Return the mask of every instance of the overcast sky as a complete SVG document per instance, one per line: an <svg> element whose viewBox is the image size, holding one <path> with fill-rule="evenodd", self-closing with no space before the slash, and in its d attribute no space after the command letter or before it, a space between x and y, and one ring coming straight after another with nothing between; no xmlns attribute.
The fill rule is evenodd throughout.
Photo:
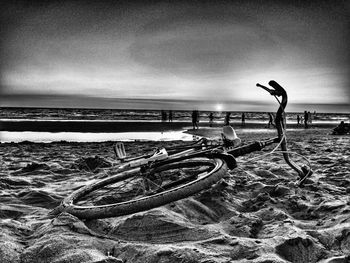
<svg viewBox="0 0 350 263"><path fill-rule="evenodd" d="M265 84L273 78L287 89L290 103L289 110L308 110L349 112L350 91L349 86L350 64L349 1L241 1L72 1L10 1L2 6L1 11L1 106L27 106L141 108L206 109L212 110L220 104L226 110L264 110L276 104L264 91L254 87L257 82Z"/></svg>

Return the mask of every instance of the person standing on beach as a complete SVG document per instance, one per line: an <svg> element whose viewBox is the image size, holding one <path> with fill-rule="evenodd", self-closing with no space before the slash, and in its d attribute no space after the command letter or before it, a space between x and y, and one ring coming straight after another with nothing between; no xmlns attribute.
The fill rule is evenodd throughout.
<svg viewBox="0 0 350 263"><path fill-rule="evenodd" d="M308 115L307 111L304 111L304 128L307 129L308 127Z"/></svg>
<svg viewBox="0 0 350 263"><path fill-rule="evenodd" d="M230 125L230 118L231 112L227 112L225 118L224 126L225 125L226 126Z"/></svg>
<svg viewBox="0 0 350 263"><path fill-rule="evenodd" d="M194 110L192 113L192 121L193 129L197 129L196 128L198 129L198 111Z"/></svg>
<svg viewBox="0 0 350 263"><path fill-rule="evenodd" d="M241 118L241 125L244 126L245 126L245 114L243 111Z"/></svg>
<svg viewBox="0 0 350 263"><path fill-rule="evenodd" d="M167 118L167 113L163 110L161 110L161 120L162 122L166 122Z"/></svg>
<svg viewBox="0 0 350 263"><path fill-rule="evenodd" d="M311 125L312 122L312 114L309 110L308 115L308 120Z"/></svg>
<svg viewBox="0 0 350 263"><path fill-rule="evenodd" d="M173 120L173 113L171 109L169 112L169 122L172 122Z"/></svg>
<svg viewBox="0 0 350 263"><path fill-rule="evenodd" d="M297 126L299 126L300 122L300 117L301 116L297 115Z"/></svg>
<svg viewBox="0 0 350 263"><path fill-rule="evenodd" d="M212 127L213 123L214 115L213 117L213 113L212 111L209 115L209 126Z"/></svg>
<svg viewBox="0 0 350 263"><path fill-rule="evenodd" d="M196 110L196 113L197 117L196 115L197 120L196 125L198 130L199 126L199 123L200 115L198 110Z"/></svg>

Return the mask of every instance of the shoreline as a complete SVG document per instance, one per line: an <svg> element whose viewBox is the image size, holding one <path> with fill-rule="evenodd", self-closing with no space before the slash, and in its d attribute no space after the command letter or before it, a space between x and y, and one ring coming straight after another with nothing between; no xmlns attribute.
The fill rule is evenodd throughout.
<svg viewBox="0 0 350 263"><path fill-rule="evenodd" d="M209 127L211 128L190 129L182 131L147 132L129 132L111 133L67 132L14 132L0 131L0 145L11 144L21 144L25 143L34 144L38 144L65 143L77 144L82 143L92 143L125 142L148 142L152 143L167 142L189 142L203 138L218 140L222 138L222 127ZM265 140L277 136L276 130L272 129L247 129L235 129L237 136L242 139L250 137L253 137ZM287 129L287 138L291 134L302 136L309 133L331 135L331 130L327 129Z"/></svg>
<svg viewBox="0 0 350 263"><path fill-rule="evenodd" d="M65 121L50 121L44 120L40 121L34 120L19 121L7 120L6 121L2 120L0 123L0 131L18 131L53 132L117 132L148 132L181 131L192 130L192 123L188 121L162 122L132 121L71 121L73 120ZM243 127L240 122L233 121L231 124L236 130L243 129L268 129L266 126L266 122L251 122L247 121ZM313 129L317 128L324 129L331 129L336 127L339 123L329 122L316 122L311 124L309 129ZM223 127L223 123L219 122L213 123L213 127L209 127L209 122L199 122L199 128L213 129ZM287 129L304 129L303 124L291 123L287 123Z"/></svg>

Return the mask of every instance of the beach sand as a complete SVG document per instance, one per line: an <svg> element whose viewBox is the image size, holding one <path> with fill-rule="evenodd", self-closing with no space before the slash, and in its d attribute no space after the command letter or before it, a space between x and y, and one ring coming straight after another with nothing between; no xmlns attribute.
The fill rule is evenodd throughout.
<svg viewBox="0 0 350 263"><path fill-rule="evenodd" d="M280 155L251 154L237 159L239 167L229 172L226 177L211 188L191 197L151 210L131 215L99 220L81 220L64 212L50 219L47 214L58 205L62 199L74 190L97 178L101 178L114 171L117 164L112 148L113 142L91 143L71 143L67 142L43 143L0 143L0 262L54 262L135 262L149 263L158 262L199 262L203 263L226 262L338 262L350 262L350 165L349 154L350 136L332 136L329 129L288 131L288 148L310 159L314 173L301 189L295 185L297 175L284 162ZM181 144L181 142L128 142L124 144L129 155L140 154L156 147ZM237 129L238 136L245 142L275 136L269 132L249 133ZM200 135L219 136L219 129L198 130ZM292 157L298 162L306 162L298 155ZM262 158L248 161L257 156ZM272 146L263 152L271 151Z"/></svg>

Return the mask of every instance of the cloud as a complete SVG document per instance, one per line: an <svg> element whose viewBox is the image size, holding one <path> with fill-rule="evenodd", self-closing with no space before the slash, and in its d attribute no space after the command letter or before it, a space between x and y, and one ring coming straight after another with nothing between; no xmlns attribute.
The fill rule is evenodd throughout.
<svg viewBox="0 0 350 263"><path fill-rule="evenodd" d="M190 6L185 12L180 12L174 11L168 16L155 19L140 28L129 50L133 59L143 65L150 66L156 70L169 72L180 75L210 75L230 73L243 68L256 67L274 56L279 56L280 47L273 40L258 24L252 17L246 16L241 12L233 10L228 11L222 8L206 9L194 9Z"/></svg>

